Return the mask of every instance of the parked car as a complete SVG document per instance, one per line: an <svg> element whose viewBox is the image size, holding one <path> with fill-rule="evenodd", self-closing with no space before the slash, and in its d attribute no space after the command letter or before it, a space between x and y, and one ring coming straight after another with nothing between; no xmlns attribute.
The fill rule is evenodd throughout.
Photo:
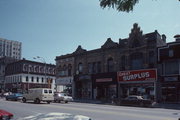
<svg viewBox="0 0 180 120"><path fill-rule="evenodd" d="M142 96L132 95L130 96L129 96L126 98L120 100L119 103L121 105L126 105L139 106L143 107L146 106L151 107L152 105L152 101L148 99L144 99Z"/></svg>
<svg viewBox="0 0 180 120"><path fill-rule="evenodd" d="M54 100L55 102L59 102L64 101L66 103L73 101L73 99L70 95L69 97L66 93L54 93Z"/></svg>
<svg viewBox="0 0 180 120"><path fill-rule="evenodd" d="M1 110L0 108L0 120L9 120L13 118L13 114L4 110Z"/></svg>
<svg viewBox="0 0 180 120"><path fill-rule="evenodd" d="M46 102L49 104L50 104L50 102L54 101L53 92L53 90L52 89L44 88L32 88L34 89L30 89L29 88L28 93L23 94L23 96L22 100L25 104L26 101L35 101L33 102L39 104L41 101Z"/></svg>
<svg viewBox="0 0 180 120"><path fill-rule="evenodd" d="M15 101L23 99L22 98L22 94L20 93L13 93L11 94L6 96L6 100L14 100Z"/></svg>

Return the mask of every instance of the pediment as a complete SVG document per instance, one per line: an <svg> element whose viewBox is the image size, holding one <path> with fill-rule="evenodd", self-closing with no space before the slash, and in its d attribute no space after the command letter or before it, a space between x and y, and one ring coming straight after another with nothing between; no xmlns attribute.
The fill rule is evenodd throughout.
<svg viewBox="0 0 180 120"><path fill-rule="evenodd" d="M88 50L84 49L79 45L75 52L73 53L79 54L87 51Z"/></svg>
<svg viewBox="0 0 180 120"><path fill-rule="evenodd" d="M118 43L112 41L111 38L108 38L106 42L104 43L105 44L100 47L103 48L108 48L117 47L118 45Z"/></svg>

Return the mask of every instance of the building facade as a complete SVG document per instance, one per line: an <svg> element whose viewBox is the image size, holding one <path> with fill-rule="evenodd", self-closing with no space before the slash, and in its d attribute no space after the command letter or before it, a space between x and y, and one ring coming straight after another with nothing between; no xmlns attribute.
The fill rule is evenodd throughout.
<svg viewBox="0 0 180 120"><path fill-rule="evenodd" d="M159 74L159 78L161 81L161 98L162 102L173 102L180 103L180 52L179 54L180 46L180 35L177 35L175 36L176 40L177 41L169 43L165 46L161 47L158 48L158 54Z"/></svg>
<svg viewBox="0 0 180 120"><path fill-rule="evenodd" d="M56 90L55 81L55 65L43 63L31 61L23 59L23 60L18 61L7 65L5 73L5 89L6 91L17 92L24 92L31 88L43 88L41 87L51 88L55 91Z"/></svg>
<svg viewBox="0 0 180 120"><path fill-rule="evenodd" d="M125 96L131 95L130 90L135 92L132 94L148 96L145 91L150 95L154 96L158 93L155 93L156 89L158 85L158 82L156 78L153 81L144 83L145 79L141 81L125 82L125 83L117 79L119 74L117 72L126 72L126 71L130 72L136 70L140 70L139 72L146 70L153 70L153 75L154 73L156 77L157 60L157 47L162 46L166 44L166 39L165 35L160 35L156 29L153 33L143 34L143 33L137 23L135 23L132 28L128 38L123 39L119 39L119 42L115 42L108 38L106 42L98 49L88 51L80 46L72 54L64 55L67 59L69 56L74 57L74 88L75 86L74 93L76 98L89 99L100 99L107 100L111 99L111 96L114 95L119 98ZM153 100L156 97L152 97ZM147 91L146 89L147 86Z"/></svg>
<svg viewBox="0 0 180 120"><path fill-rule="evenodd" d="M0 57L10 57L16 59L21 59L22 44L21 42L9 40L1 38L0 39Z"/></svg>
<svg viewBox="0 0 180 120"><path fill-rule="evenodd" d="M65 55L67 56L62 56L56 57L56 81L55 83L57 87L57 91L60 92L65 92L69 94L69 95L73 95L74 97L74 93L71 93L75 90L73 90L74 88L73 84L74 78L74 57L71 55Z"/></svg>
<svg viewBox="0 0 180 120"><path fill-rule="evenodd" d="M19 60L9 57L1 57L0 60L0 91L5 89L4 88L5 86L4 87L5 83L5 69L7 65L13 62L17 61Z"/></svg>

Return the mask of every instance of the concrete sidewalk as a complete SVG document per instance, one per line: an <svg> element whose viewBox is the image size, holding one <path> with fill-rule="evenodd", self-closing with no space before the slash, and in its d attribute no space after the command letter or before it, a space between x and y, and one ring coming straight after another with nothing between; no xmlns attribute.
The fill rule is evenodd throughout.
<svg viewBox="0 0 180 120"><path fill-rule="evenodd" d="M172 109L180 110L180 103L157 103L153 105L153 107L158 108Z"/></svg>
<svg viewBox="0 0 180 120"><path fill-rule="evenodd" d="M180 103L175 103L177 104L173 103L155 103L155 105L154 103L152 107L155 108L160 108L169 109L173 109L180 110ZM116 105L114 104L113 104L110 102L105 102L98 100L93 100L79 99L75 99L73 102L85 103L96 104L112 105Z"/></svg>

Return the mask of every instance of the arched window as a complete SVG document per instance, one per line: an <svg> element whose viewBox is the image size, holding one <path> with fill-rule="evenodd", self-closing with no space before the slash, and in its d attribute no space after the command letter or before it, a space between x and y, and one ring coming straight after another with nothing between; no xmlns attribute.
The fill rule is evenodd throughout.
<svg viewBox="0 0 180 120"><path fill-rule="evenodd" d="M107 62L107 71L109 72L113 72L114 70L114 66L113 59L111 58L109 58Z"/></svg>
<svg viewBox="0 0 180 120"><path fill-rule="evenodd" d="M62 76L66 76L67 74L67 68L65 64L63 67Z"/></svg>
<svg viewBox="0 0 180 120"><path fill-rule="evenodd" d="M82 73L83 71L83 64L81 63L78 64L78 69L79 73Z"/></svg>

